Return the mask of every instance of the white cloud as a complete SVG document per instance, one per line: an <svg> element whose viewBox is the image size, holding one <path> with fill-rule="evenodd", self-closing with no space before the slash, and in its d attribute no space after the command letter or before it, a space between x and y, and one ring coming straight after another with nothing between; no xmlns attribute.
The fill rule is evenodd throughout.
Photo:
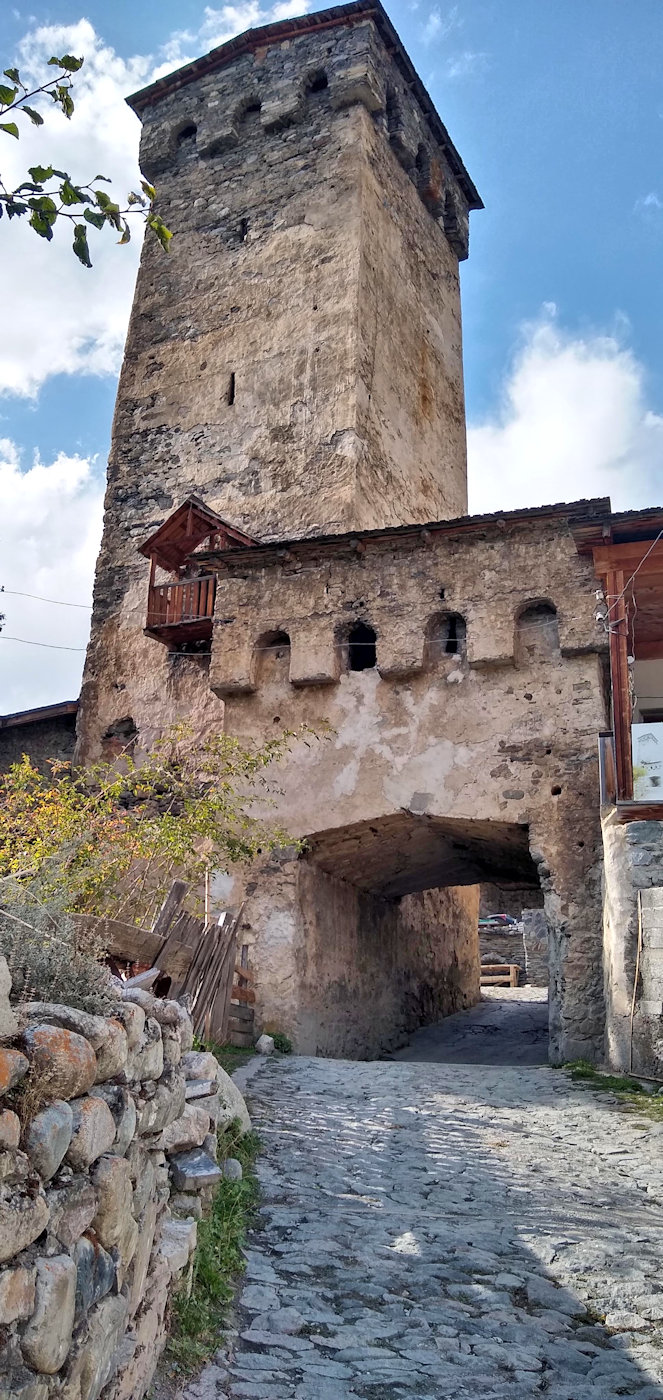
<svg viewBox="0 0 663 1400"><path fill-rule="evenodd" d="M101 535L103 496L103 483L89 459L60 455L49 465L36 458L28 470L21 470L20 454L14 443L0 439L0 497L4 505L0 531L1 584L6 591L0 594L0 608L6 619L0 634L0 708L3 713L77 697L84 658L83 650L62 651L9 641L11 636L63 647L85 648L91 615L85 608L57 606L13 595L28 593L79 604L90 603L95 560Z"/></svg>
<svg viewBox="0 0 663 1400"><path fill-rule="evenodd" d="M421 31L423 41L429 43L436 42L445 38L459 26L457 6L453 6L444 16L439 7L435 6L429 13Z"/></svg>
<svg viewBox="0 0 663 1400"><path fill-rule="evenodd" d="M609 495L616 510L659 504L663 499L663 418L647 405L644 366L614 335L573 336L562 331L550 313L525 329L522 345L505 380L501 406L495 414L468 429L468 450L471 512L484 512Z"/></svg>
<svg viewBox="0 0 663 1400"><path fill-rule="evenodd" d="M446 65L445 72L446 77L451 80L460 79L472 76L484 70L488 63L488 56L485 52L479 51L465 50L449 58Z"/></svg>
<svg viewBox="0 0 663 1400"><path fill-rule="evenodd" d="M141 229L135 220L135 242L120 250L111 231L89 231L93 270L84 270L71 252L72 232L67 225L56 229L52 244L37 237L24 220L2 221L3 256L0 265L0 294L4 324L11 327L11 337L4 335L0 349L0 392L33 396L51 374L85 372L111 375L119 367L138 261ZM137 185L139 122L122 99L148 77L149 61L144 58L122 59L101 41L88 21L82 20L74 26L38 28L25 37L20 47L20 66L26 80L33 74L43 76L44 62L54 52L67 50L86 57L75 84L76 112L69 122L51 102L42 105L44 125L38 129L23 121L19 142L3 136L1 152L4 182L18 183L30 165L51 163L84 182L101 173L110 177L118 197Z"/></svg>
<svg viewBox="0 0 663 1400"><path fill-rule="evenodd" d="M162 48L153 77L160 77L205 52L222 44L247 29L264 25L308 12L311 5L311 0L277 0L276 4L266 9L261 8L259 0L245 0L239 4L228 4L216 9L206 5L200 26L195 30L176 31Z"/></svg>

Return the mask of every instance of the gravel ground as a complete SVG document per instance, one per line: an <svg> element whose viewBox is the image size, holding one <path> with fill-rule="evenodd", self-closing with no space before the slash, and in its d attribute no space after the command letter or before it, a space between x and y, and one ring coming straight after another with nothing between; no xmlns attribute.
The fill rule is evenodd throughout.
<svg viewBox="0 0 663 1400"><path fill-rule="evenodd" d="M415 1400L513 1400L542 1396L549 1400L605 1400L621 1394L663 1400L663 1276L661 1270L663 1231L663 1127L629 1115L609 1096L572 1085L565 1071L525 1066L389 1062L361 1063L285 1057L268 1061L248 1085L249 1104L265 1147L260 1166L263 1205L249 1244L233 1334L186 1395L187 1400Z"/></svg>

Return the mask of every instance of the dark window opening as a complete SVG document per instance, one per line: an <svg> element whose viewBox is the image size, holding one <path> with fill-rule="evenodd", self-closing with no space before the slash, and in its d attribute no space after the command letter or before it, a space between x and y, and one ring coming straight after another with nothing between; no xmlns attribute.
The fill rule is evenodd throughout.
<svg viewBox="0 0 663 1400"><path fill-rule="evenodd" d="M416 170L419 177L419 184L422 185L428 184L430 163L427 149L422 143L418 147L415 163Z"/></svg>
<svg viewBox="0 0 663 1400"><path fill-rule="evenodd" d="M351 628L348 637L348 666L350 671L360 671L375 668L377 660L376 647L377 637L373 628L362 622L357 622Z"/></svg>
<svg viewBox="0 0 663 1400"><path fill-rule="evenodd" d="M663 723L663 709L657 708L659 709L641 709L640 714L640 722L647 724L659 723Z"/></svg>
<svg viewBox="0 0 663 1400"><path fill-rule="evenodd" d="M388 86L386 96L386 118L387 130L390 135L395 133L401 129L402 125L402 115L398 96L393 88Z"/></svg>
<svg viewBox="0 0 663 1400"><path fill-rule="evenodd" d="M549 600L539 600L526 605L520 612L516 621L515 656L517 664L523 665L531 662L553 657L559 654L559 640L557 610Z"/></svg>
<svg viewBox="0 0 663 1400"><path fill-rule="evenodd" d="M227 402L230 407L235 403L235 397L236 379L235 372L231 372L229 380L227 395Z"/></svg>
<svg viewBox="0 0 663 1400"><path fill-rule="evenodd" d="M306 84L308 92L316 93L322 92L328 88L328 80L327 75L324 70L319 70L310 76Z"/></svg>
<svg viewBox="0 0 663 1400"><path fill-rule="evenodd" d="M282 659L285 653L285 650L290 648L290 636L284 631L277 631L262 639L262 647L276 656L276 659Z"/></svg>
<svg viewBox="0 0 663 1400"><path fill-rule="evenodd" d="M255 98L244 107L240 114L240 120L244 120L249 117L257 115L261 112L261 101Z"/></svg>
<svg viewBox="0 0 663 1400"><path fill-rule="evenodd" d="M441 657L447 655L463 656L466 649L466 626L464 618L458 613L438 614L430 619L426 631L426 654L429 663L434 663Z"/></svg>
<svg viewBox="0 0 663 1400"><path fill-rule="evenodd" d="M128 741L136 738L138 731L132 716L125 716L110 724L102 736L102 740L117 739L121 739Z"/></svg>
<svg viewBox="0 0 663 1400"><path fill-rule="evenodd" d="M249 230L249 222L247 218L242 218L239 227L239 237L241 242L245 242L247 238Z"/></svg>
<svg viewBox="0 0 663 1400"><path fill-rule="evenodd" d="M179 147L190 147L195 144L197 133L197 126L191 122L183 128L178 134L177 139L177 143Z"/></svg>

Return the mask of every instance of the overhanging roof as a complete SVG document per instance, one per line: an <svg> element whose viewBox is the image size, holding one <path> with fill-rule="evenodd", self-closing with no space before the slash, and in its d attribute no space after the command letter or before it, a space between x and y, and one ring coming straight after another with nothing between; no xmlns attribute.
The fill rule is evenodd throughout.
<svg viewBox="0 0 663 1400"><path fill-rule="evenodd" d="M304 35L372 20L381 36L386 48L422 109L432 133L443 149L445 154L471 209L483 209L483 203L433 103L386 12L379 0L352 0L352 2L298 17L250 29L127 98L128 105L139 115L164 96L181 88L209 73L229 65L241 56L274 43L281 43Z"/></svg>
<svg viewBox="0 0 663 1400"><path fill-rule="evenodd" d="M76 715L79 702L75 700L35 708L0 716L0 730L7 728L27 725L53 719L57 719Z"/></svg>
<svg viewBox="0 0 663 1400"><path fill-rule="evenodd" d="M189 496L138 549L147 558L154 559L159 566L168 571L177 571L197 547L207 538L213 539L215 549L222 551L238 547L247 548L254 547L256 542L242 532L230 525L195 496Z"/></svg>

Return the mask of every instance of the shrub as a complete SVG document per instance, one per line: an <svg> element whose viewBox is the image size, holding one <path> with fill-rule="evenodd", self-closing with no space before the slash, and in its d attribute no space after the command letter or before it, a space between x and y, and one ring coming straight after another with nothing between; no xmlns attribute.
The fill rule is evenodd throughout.
<svg viewBox="0 0 663 1400"><path fill-rule="evenodd" d="M103 1015L112 1011L117 999L110 972L100 961L106 951L94 936L80 927L77 920L55 905L38 902L32 893L11 881L0 883L0 952L6 957L12 981L12 1001L40 1000L66 1004L89 1013Z"/></svg>
<svg viewBox="0 0 663 1400"><path fill-rule="evenodd" d="M270 1033L274 1042L274 1048L284 1054L291 1054L293 1048L292 1043L288 1036L283 1033L277 1031Z"/></svg>

